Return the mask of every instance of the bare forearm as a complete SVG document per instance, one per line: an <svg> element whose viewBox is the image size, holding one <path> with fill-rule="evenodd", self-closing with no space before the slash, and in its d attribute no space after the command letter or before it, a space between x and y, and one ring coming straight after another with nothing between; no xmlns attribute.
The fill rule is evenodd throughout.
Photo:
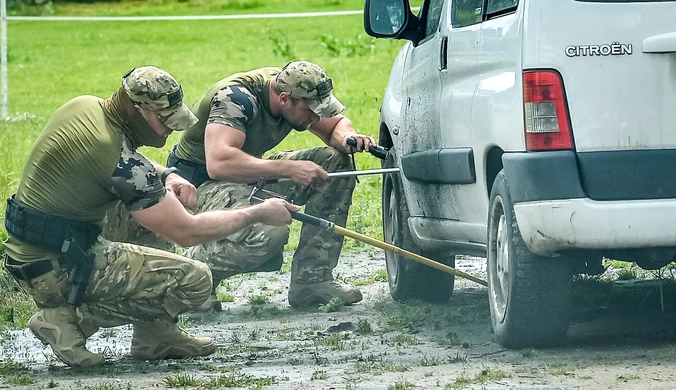
<svg viewBox="0 0 676 390"><path fill-rule="evenodd" d="M183 229L179 229L172 233L173 237L166 237L184 247L186 247L218 240L228 236L250 225L259 221L259 213L255 207L232 210L215 210L202 213L192 216L187 226Z"/></svg>
<svg viewBox="0 0 676 390"><path fill-rule="evenodd" d="M339 116L331 118L324 118L319 122L309 129L321 139L325 144L345 153L350 153L350 150L345 148L343 140L347 137L356 133L352 124L351 120L343 116Z"/></svg>
<svg viewBox="0 0 676 390"><path fill-rule="evenodd" d="M334 129L331 133L331 137L328 145L333 147L338 150L345 151L345 146L344 139L352 135L356 134L351 122L348 118L344 117L343 116Z"/></svg>
<svg viewBox="0 0 676 390"><path fill-rule="evenodd" d="M267 225L278 226L291 223L292 219L290 212L298 211L299 207L277 198L267 199L262 203L249 207L231 210L215 210L194 215L187 212L175 196L165 196L159 203L146 209L131 211L131 215L144 227L182 246L192 246L222 239L252 224L260 222Z"/></svg>
<svg viewBox="0 0 676 390"><path fill-rule="evenodd" d="M250 155L236 148L228 148L228 150L224 150L222 155L217 159L207 159L207 168L210 178L237 183L248 183L256 181L260 178L273 179L288 176L292 162L285 160L267 160L258 158Z"/></svg>

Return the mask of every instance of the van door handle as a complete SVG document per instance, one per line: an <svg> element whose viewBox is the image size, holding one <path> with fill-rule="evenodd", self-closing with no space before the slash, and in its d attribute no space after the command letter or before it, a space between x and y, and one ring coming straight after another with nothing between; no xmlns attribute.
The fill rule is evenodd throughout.
<svg viewBox="0 0 676 390"><path fill-rule="evenodd" d="M439 71L447 70L447 65L448 59L447 61L448 51L448 38L449 37L445 36L441 38L440 53Z"/></svg>
<svg viewBox="0 0 676 390"><path fill-rule="evenodd" d="M656 35L646 38L642 43L642 51L645 53L663 53L676 52L676 32L670 32Z"/></svg>

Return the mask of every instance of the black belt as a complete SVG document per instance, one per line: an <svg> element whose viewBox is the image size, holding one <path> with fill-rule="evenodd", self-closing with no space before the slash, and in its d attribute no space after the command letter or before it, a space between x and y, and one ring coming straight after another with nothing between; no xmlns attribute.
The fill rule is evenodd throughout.
<svg viewBox="0 0 676 390"><path fill-rule="evenodd" d="M102 229L98 225L57 216L37 210L22 204L15 199L13 194L7 201L5 217L5 228L10 235L23 242L56 252L61 252L65 241L69 239L77 241L80 246L88 248L95 242Z"/></svg>
<svg viewBox="0 0 676 390"><path fill-rule="evenodd" d="M54 263L50 260L44 260L28 262L20 262L6 256L5 267L10 274L18 280L28 281L33 279L53 270L54 270ZM66 269L62 265L60 260L58 260L59 265L62 269Z"/></svg>
<svg viewBox="0 0 676 390"><path fill-rule="evenodd" d="M212 180L209 176L205 165L180 158L176 156L175 152L177 148L177 145L175 145L169 155L167 161L167 167L175 167L179 170L179 174L184 178L190 182L196 187L198 187L206 181Z"/></svg>

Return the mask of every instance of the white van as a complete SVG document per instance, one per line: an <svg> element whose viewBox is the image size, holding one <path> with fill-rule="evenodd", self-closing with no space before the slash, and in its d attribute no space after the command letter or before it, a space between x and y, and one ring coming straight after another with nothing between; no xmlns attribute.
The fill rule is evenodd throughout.
<svg viewBox="0 0 676 390"><path fill-rule="evenodd" d="M394 63L381 109L380 144L392 149L385 167L400 166L402 174L386 176L383 188L383 220L385 240L452 265L455 253L488 257L489 302L495 334L503 345L514 348L550 345L565 340L569 319L572 277L576 274L600 274L603 256L633 262L646 269L657 269L672 262L676 253L676 14L675 0L424 0L417 16L412 13L407 0L365 0L365 30L373 37L407 39ZM446 301L452 293L453 278L391 254L386 255L392 297Z"/></svg>

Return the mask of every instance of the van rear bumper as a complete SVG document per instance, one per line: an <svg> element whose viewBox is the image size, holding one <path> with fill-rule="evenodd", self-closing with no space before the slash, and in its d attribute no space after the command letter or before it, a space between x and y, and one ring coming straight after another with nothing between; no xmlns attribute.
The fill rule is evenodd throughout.
<svg viewBox="0 0 676 390"><path fill-rule="evenodd" d="M565 249L614 249L668 247L676 247L676 174L673 163L676 159L676 150L625 151L577 153L573 151L536 152L532 153L507 153L503 155L504 169L518 224L524 241L532 252L541 255L549 255Z"/></svg>
<svg viewBox="0 0 676 390"><path fill-rule="evenodd" d="M549 255L565 249L605 249L671 247L676 246L676 199L601 202L583 198L581 199L554 200L518 203L514 205L515 216L524 242L533 253L540 255Z"/></svg>
<svg viewBox="0 0 676 390"><path fill-rule="evenodd" d="M513 203L543 200L585 198L602 201L667 199L676 199L676 149L648 149L646 150L625 150L586 152L564 151L505 153L502 158Z"/></svg>

